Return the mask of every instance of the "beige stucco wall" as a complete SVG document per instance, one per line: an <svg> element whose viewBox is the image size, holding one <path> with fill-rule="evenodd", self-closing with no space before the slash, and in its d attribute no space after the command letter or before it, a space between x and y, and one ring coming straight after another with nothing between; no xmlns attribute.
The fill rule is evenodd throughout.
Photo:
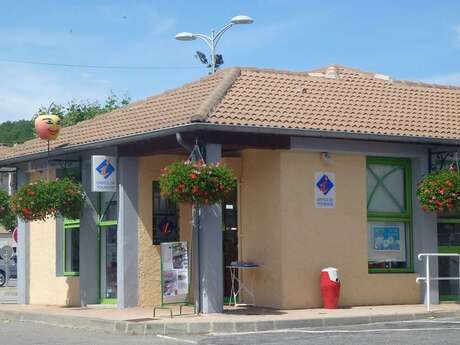
<svg viewBox="0 0 460 345"><path fill-rule="evenodd" d="M152 245L153 237L153 226L152 221L153 203L152 182L159 179L161 168L173 162L184 159L186 157L167 155L152 156L139 158L139 198L138 202L139 212L139 288L139 305L145 307L152 307L161 303L161 286L160 246ZM188 205L180 205L180 220L181 240L190 241L190 235L191 207Z"/></svg>
<svg viewBox="0 0 460 345"><path fill-rule="evenodd" d="M241 194L241 242L243 259L260 262L263 266L254 275L252 280L247 274L244 280L253 281L257 305L286 308L321 307L319 283L320 269L333 265L340 270L342 285L340 304L346 306L357 305L419 303L419 288L415 282L416 274L368 274L367 262L366 157L359 155L333 155L334 164L325 165L318 153L295 151L269 151L247 150L243 152ZM314 204L314 175L316 171L328 171L336 173L337 205L335 209L315 209Z"/></svg>
<svg viewBox="0 0 460 345"><path fill-rule="evenodd" d="M139 305L145 307L152 307L161 303L161 283L160 250L160 246L152 245L153 236L152 211L153 213L152 186L152 181L158 180L160 175L160 170L167 165L179 160L183 160L187 157L170 155L159 155L157 156L140 157L139 162L139 234ZM191 220L192 218L191 205L180 205L180 240L191 242ZM236 175L240 175L241 167L239 158L227 158L223 162L234 170Z"/></svg>
<svg viewBox="0 0 460 345"><path fill-rule="evenodd" d="M30 304L54 305L65 306L77 306L80 302L80 294L79 277L70 277L56 276L56 222L53 218L46 221L34 222L30 222L30 244L29 267L29 288ZM31 180L35 180L39 178L47 178L37 173L31 174Z"/></svg>
<svg viewBox="0 0 460 345"><path fill-rule="evenodd" d="M30 304L54 305L63 306L78 306L80 302L80 294L79 277L56 277L56 220L49 219L45 222L30 222L30 258L29 267Z"/></svg>
<svg viewBox="0 0 460 345"><path fill-rule="evenodd" d="M239 238L240 254L242 259L259 263L264 266L253 273L251 272L243 277L247 285L251 284L256 296L256 304L263 306L282 307L282 270L281 240L282 240L280 209L280 151L273 151L245 150L242 155L242 173L240 187L240 219Z"/></svg>

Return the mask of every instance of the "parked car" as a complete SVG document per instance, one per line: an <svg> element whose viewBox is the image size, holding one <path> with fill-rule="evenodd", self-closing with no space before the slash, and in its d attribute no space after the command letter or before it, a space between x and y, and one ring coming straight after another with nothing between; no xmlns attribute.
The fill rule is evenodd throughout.
<svg viewBox="0 0 460 345"><path fill-rule="evenodd" d="M17 258L18 257L14 256L9 260L8 265L8 269L9 279L13 278L17 278ZM6 268L7 263L4 260L0 259L0 287L2 287L7 283Z"/></svg>

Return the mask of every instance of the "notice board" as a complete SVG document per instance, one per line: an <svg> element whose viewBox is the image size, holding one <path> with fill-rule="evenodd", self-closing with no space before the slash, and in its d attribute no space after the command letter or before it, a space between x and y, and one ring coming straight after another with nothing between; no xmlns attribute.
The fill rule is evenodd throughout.
<svg viewBox="0 0 460 345"><path fill-rule="evenodd" d="M179 242L169 242L161 243L160 247L161 255L161 273L162 277L161 281L162 287L162 304L185 303L189 303L190 280L189 257L188 246L186 241Z"/></svg>

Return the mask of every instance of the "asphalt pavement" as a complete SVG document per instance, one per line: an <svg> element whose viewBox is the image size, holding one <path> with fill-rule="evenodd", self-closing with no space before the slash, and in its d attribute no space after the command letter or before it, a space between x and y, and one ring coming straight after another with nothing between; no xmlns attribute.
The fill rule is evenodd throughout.
<svg viewBox="0 0 460 345"><path fill-rule="evenodd" d="M221 334L201 336L132 336L52 326L33 322L0 322L0 343L7 345L123 345L141 345L145 344L158 345L192 344L207 345L230 345L237 344L254 345L258 344L289 345L311 344L320 345L335 345L339 344L350 345L372 344L377 345L415 344L419 345L432 344L459 344L460 332L460 320L456 318L448 318L444 319L431 319L405 322L381 323L359 326L352 326L328 328L315 328L284 330L280 331Z"/></svg>

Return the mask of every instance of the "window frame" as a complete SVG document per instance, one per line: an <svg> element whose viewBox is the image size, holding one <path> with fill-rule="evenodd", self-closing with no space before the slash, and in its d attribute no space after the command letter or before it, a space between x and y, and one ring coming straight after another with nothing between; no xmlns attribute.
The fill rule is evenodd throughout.
<svg viewBox="0 0 460 345"><path fill-rule="evenodd" d="M80 230L80 219L69 219L63 218L62 242L62 248L61 252L62 256L61 260L62 266L62 272L63 276L79 276L81 272L73 271L66 271L67 263L67 252L66 239L67 231L71 231ZM62 176L59 176L60 178L69 177L80 183L81 183L82 171L82 167L81 160L76 160L71 162L70 160L71 164L78 162L78 166L67 166L67 161L64 161L64 166L56 169L56 176L60 175L58 170L62 170ZM81 258L78 258L79 263ZM79 257L79 252L77 254Z"/></svg>
<svg viewBox="0 0 460 345"><path fill-rule="evenodd" d="M97 250L98 282L98 304L106 304L113 305L118 303L118 289L117 292L117 297L114 298L102 297L102 269L103 271L102 262L102 231L105 231L105 228L110 227L118 227L118 219L119 197L119 187L116 192L97 192L97 219L96 223L97 227L97 239L98 241ZM105 218L110 208L113 204L114 200L116 200L116 219ZM105 208L103 208L103 197L102 193L112 193Z"/></svg>
<svg viewBox="0 0 460 345"><path fill-rule="evenodd" d="M160 188L158 180L153 180L151 185L152 187L151 193L152 201L152 245L158 246L162 243L169 241L163 241L159 238L157 236L156 222L155 220L157 216L165 215L166 216L171 216L171 214L167 212L161 212L155 213L155 189L157 186L159 194L161 199L162 197L159 188ZM175 237L177 241L180 241L180 211L179 204L175 202L175 215L177 226L177 230L176 228L177 233Z"/></svg>
<svg viewBox="0 0 460 345"><path fill-rule="evenodd" d="M80 231L80 220L72 220L64 219L64 222L62 238L62 255L63 275L66 276L79 276L81 272L77 271L68 271L66 270L67 264L67 252L66 239L67 231L76 231L76 230Z"/></svg>
<svg viewBox="0 0 460 345"><path fill-rule="evenodd" d="M408 243L406 244L407 250L406 256L407 264L407 268L369 268L369 259L368 262L368 273L414 273L414 265L412 256L413 250L412 201L412 168L410 158L378 157L368 156L366 164L366 180L367 182L368 166L374 164L378 165L397 166L403 168L404 178L404 212L371 212L367 211L367 225L371 222L397 222L406 224L407 238ZM370 200L366 192L366 210L368 207Z"/></svg>

